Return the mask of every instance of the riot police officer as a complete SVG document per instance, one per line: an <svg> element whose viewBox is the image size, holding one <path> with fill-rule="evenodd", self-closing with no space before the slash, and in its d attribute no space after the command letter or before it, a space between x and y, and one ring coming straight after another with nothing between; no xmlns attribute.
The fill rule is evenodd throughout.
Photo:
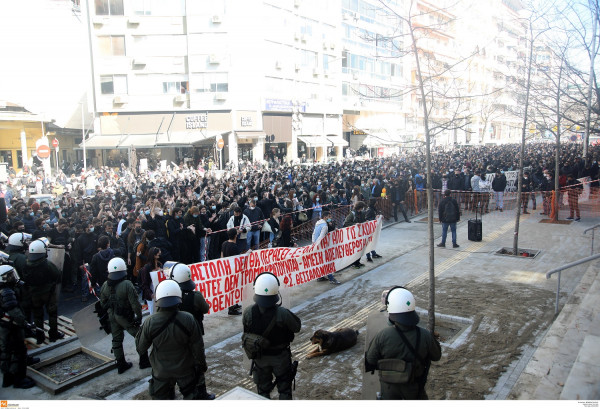
<svg viewBox="0 0 600 409"><path fill-rule="evenodd" d="M270 342L270 347L261 351L261 356L253 360L253 380L257 387L258 394L270 399L270 394L274 387L272 379L275 375L275 381L279 394L279 400L292 400L292 382L294 378L290 345L294 338L294 333L298 333L301 328L301 321L297 316L287 309L278 305L280 299L279 292L280 283L277 277L269 272L263 272L257 276L254 282L254 298L255 304L251 307L245 309L242 317L244 333L250 333L264 336ZM270 325L273 320L274 325ZM266 330L271 326L271 330Z"/></svg>
<svg viewBox="0 0 600 409"><path fill-rule="evenodd" d="M145 354L152 345L150 357L152 368L152 376L149 387L149 392L152 399L163 400L173 400L175 396L174 384L177 384L184 399L189 400L197 398L197 377L199 373L205 373L207 369L203 340L200 328L194 317L189 313L179 310L179 306L182 302L182 292L177 281L167 279L157 285L155 292L157 311L147 319L136 337L136 349L141 354Z"/></svg>
<svg viewBox="0 0 600 409"><path fill-rule="evenodd" d="M44 306L48 315L49 330L48 334L50 343L63 338L65 334L58 330L58 307L56 289L57 284L61 282L61 273L55 265L47 260L47 254L48 242L44 237L31 242L29 246L29 253L27 257L27 262L23 274L25 281L29 286L31 297L33 315L35 326L39 328L43 328L44 320Z"/></svg>
<svg viewBox="0 0 600 409"><path fill-rule="evenodd" d="M2 387L12 387L26 389L35 386L35 382L26 376L27 358L27 350L24 340L24 328L33 329L33 325L27 322L19 304L20 291L22 283L16 270L10 265L0 265L0 312L2 316L0 320L0 368L3 374ZM35 358L31 363L39 362L39 358Z"/></svg>
<svg viewBox="0 0 600 409"><path fill-rule="evenodd" d="M126 361L123 348L124 330L134 337L137 335L142 321L142 311L137 292L130 281L126 280L127 272L127 266L124 260L116 256L108 262L108 279L103 283L100 293L100 303L103 309L108 311L110 322L112 338L112 349L117 361L117 368L120 375L132 367L132 363ZM151 367L147 354L140 354L139 365L141 369Z"/></svg>
<svg viewBox="0 0 600 409"><path fill-rule="evenodd" d="M388 293L385 300L388 313L388 326L379 332L372 340L365 355L365 371L379 370L379 374L382 400L399 399L428 399L425 389L425 385L431 361L438 361L441 357L441 348L437 339L428 331L417 326L419 318L415 311L415 299L411 292L402 287L394 287Z"/></svg>
<svg viewBox="0 0 600 409"><path fill-rule="evenodd" d="M23 275L27 263L27 259L25 252L28 248L28 243L31 239L31 235L26 233L14 233L9 237L8 244L6 249L9 254L9 260L18 272L19 270ZM31 321L32 312L31 297L29 289L29 286L26 282L21 288L21 296L20 305L25 315L26 321Z"/></svg>
<svg viewBox="0 0 600 409"><path fill-rule="evenodd" d="M176 263L167 270L167 276L171 279L175 280L179 285L182 292L182 302L179 306L181 311L187 312L193 315L197 322L200 328L202 336L204 336L203 317L209 311L210 307L201 292L195 290L195 284L191 277L191 270L187 265L180 263L168 262L164 264L167 266L171 263ZM201 372L197 374L197 399L206 400L213 400L215 395L207 392L204 375L205 374Z"/></svg>

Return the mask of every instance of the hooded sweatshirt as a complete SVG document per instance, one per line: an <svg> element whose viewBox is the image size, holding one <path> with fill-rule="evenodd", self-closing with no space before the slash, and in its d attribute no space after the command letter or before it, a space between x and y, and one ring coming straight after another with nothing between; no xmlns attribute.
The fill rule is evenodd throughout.
<svg viewBox="0 0 600 409"><path fill-rule="evenodd" d="M109 248L102 250L94 255L90 264L90 272L92 276L93 281L97 283L100 287L106 280L108 275L108 264L111 259L115 257L113 249L109 247Z"/></svg>

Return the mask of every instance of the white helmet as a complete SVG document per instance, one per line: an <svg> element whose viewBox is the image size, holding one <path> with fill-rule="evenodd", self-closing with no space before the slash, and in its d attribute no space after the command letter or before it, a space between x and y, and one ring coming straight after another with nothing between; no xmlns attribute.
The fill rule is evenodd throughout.
<svg viewBox="0 0 600 409"><path fill-rule="evenodd" d="M125 261L119 257L115 257L110 260L108 264L108 279L113 280L118 280L126 277L127 273L127 267Z"/></svg>
<svg viewBox="0 0 600 409"><path fill-rule="evenodd" d="M41 238L31 242L29 246L29 251L28 260L35 261L47 257L47 245L46 241L41 240L46 238Z"/></svg>
<svg viewBox="0 0 600 409"><path fill-rule="evenodd" d="M279 291L280 283L277 277L270 272L263 272L257 276L254 282L254 291L255 293L254 300L260 307L269 307L275 305L279 300Z"/></svg>
<svg viewBox="0 0 600 409"><path fill-rule="evenodd" d="M386 299L386 304L390 320L406 326L416 326L420 319L415 311L415 299L411 292L402 287L394 287L388 292Z"/></svg>
<svg viewBox="0 0 600 409"><path fill-rule="evenodd" d="M14 233L8 238L8 242L7 251L14 251L21 250L25 249L27 241L31 239L31 235L26 233Z"/></svg>
<svg viewBox="0 0 600 409"><path fill-rule="evenodd" d="M0 281L3 283L9 283L13 284L19 282L20 278L17 272L12 265L1 265L0 268Z"/></svg>
<svg viewBox="0 0 600 409"><path fill-rule="evenodd" d="M167 276L178 283L182 291L194 291L196 287L194 282L191 277L191 272L190 268L186 265L181 263L176 263L167 270ZM168 262L164 265L166 266L170 263Z"/></svg>
<svg viewBox="0 0 600 409"><path fill-rule="evenodd" d="M168 279L160 282L157 286L155 291L156 303L157 307L170 307L178 305L182 302L182 292L177 282L173 280Z"/></svg>

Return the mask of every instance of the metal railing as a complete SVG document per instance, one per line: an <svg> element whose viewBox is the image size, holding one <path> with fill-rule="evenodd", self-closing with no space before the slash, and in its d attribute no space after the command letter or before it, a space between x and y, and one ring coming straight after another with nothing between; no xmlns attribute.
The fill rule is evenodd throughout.
<svg viewBox="0 0 600 409"><path fill-rule="evenodd" d="M591 251L590 255L593 255L594 241L595 229L600 227L600 223L596 225L591 227L585 230L584 229L584 234L591 230L592 232Z"/></svg>
<svg viewBox="0 0 600 409"><path fill-rule="evenodd" d="M561 271L577 266L581 264L589 262L600 258L600 254L596 254L579 260L562 266L549 271L546 275L546 278L549 279L553 274L558 273L557 290L556 295L556 299L555 314L558 314L558 310L560 289Z"/></svg>

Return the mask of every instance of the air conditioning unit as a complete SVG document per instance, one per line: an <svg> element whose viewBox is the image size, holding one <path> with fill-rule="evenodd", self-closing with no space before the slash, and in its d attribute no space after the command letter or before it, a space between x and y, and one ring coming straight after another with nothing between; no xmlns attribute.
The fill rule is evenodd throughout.
<svg viewBox="0 0 600 409"><path fill-rule="evenodd" d="M174 98L174 102L177 103L182 103L186 101L186 95L182 94L178 95L177 94Z"/></svg>
<svg viewBox="0 0 600 409"><path fill-rule="evenodd" d="M328 78L330 74L329 73L328 71L324 71L324 74L323 74L325 78Z"/></svg>
<svg viewBox="0 0 600 409"><path fill-rule="evenodd" d="M315 77L319 75L319 70L317 68L313 68L312 73L314 77L315 75Z"/></svg>
<svg viewBox="0 0 600 409"><path fill-rule="evenodd" d="M301 40L302 42L306 42L307 40L307 36L304 34L301 35Z"/></svg>
<svg viewBox="0 0 600 409"><path fill-rule="evenodd" d="M211 20L213 24L218 24L222 23L222 16L220 15L213 15Z"/></svg>
<svg viewBox="0 0 600 409"><path fill-rule="evenodd" d="M346 21L351 19L352 18L351 14L347 13L344 13L343 16L343 20Z"/></svg>
<svg viewBox="0 0 600 409"><path fill-rule="evenodd" d="M133 58L132 65L135 66L143 66L147 65L147 61L141 58L135 58L134 60Z"/></svg>
<svg viewBox="0 0 600 409"><path fill-rule="evenodd" d="M336 45L334 42L331 42L330 45L330 49L333 49L331 50L335 49Z"/></svg>
<svg viewBox="0 0 600 409"><path fill-rule="evenodd" d="M282 68L282 64L281 61L277 60L276 62L275 60L275 67L276 69L280 69Z"/></svg>
<svg viewBox="0 0 600 409"><path fill-rule="evenodd" d="M227 95L228 94L219 92L214 94L214 99L220 101L226 100L227 99Z"/></svg>
<svg viewBox="0 0 600 409"><path fill-rule="evenodd" d="M295 40L299 40L301 37L301 33L299 32L295 32L294 35Z"/></svg>
<svg viewBox="0 0 600 409"><path fill-rule="evenodd" d="M356 72L354 72L353 75L353 80L358 80L359 78L359 74Z"/></svg>
<svg viewBox="0 0 600 409"><path fill-rule="evenodd" d="M300 7L301 4L301 0L294 0L294 6L296 7Z"/></svg>
<svg viewBox="0 0 600 409"><path fill-rule="evenodd" d="M301 67L300 64L295 64L295 71L299 71Z"/></svg>
<svg viewBox="0 0 600 409"><path fill-rule="evenodd" d="M125 104L129 101L128 100L127 96L115 96L113 99L113 103L116 104Z"/></svg>
<svg viewBox="0 0 600 409"><path fill-rule="evenodd" d="M94 16L92 19L92 23L95 25L101 25L106 24L109 20L108 18L101 16Z"/></svg>
<svg viewBox="0 0 600 409"><path fill-rule="evenodd" d="M220 63L220 59L218 55L216 54L210 54L209 57L209 63L212 64L218 64Z"/></svg>
<svg viewBox="0 0 600 409"><path fill-rule="evenodd" d="M328 46L327 42L323 42L323 48L325 51L328 47Z"/></svg>
<svg viewBox="0 0 600 409"><path fill-rule="evenodd" d="M139 25L140 23L140 18L137 16L132 16L128 17L128 24L133 25Z"/></svg>

